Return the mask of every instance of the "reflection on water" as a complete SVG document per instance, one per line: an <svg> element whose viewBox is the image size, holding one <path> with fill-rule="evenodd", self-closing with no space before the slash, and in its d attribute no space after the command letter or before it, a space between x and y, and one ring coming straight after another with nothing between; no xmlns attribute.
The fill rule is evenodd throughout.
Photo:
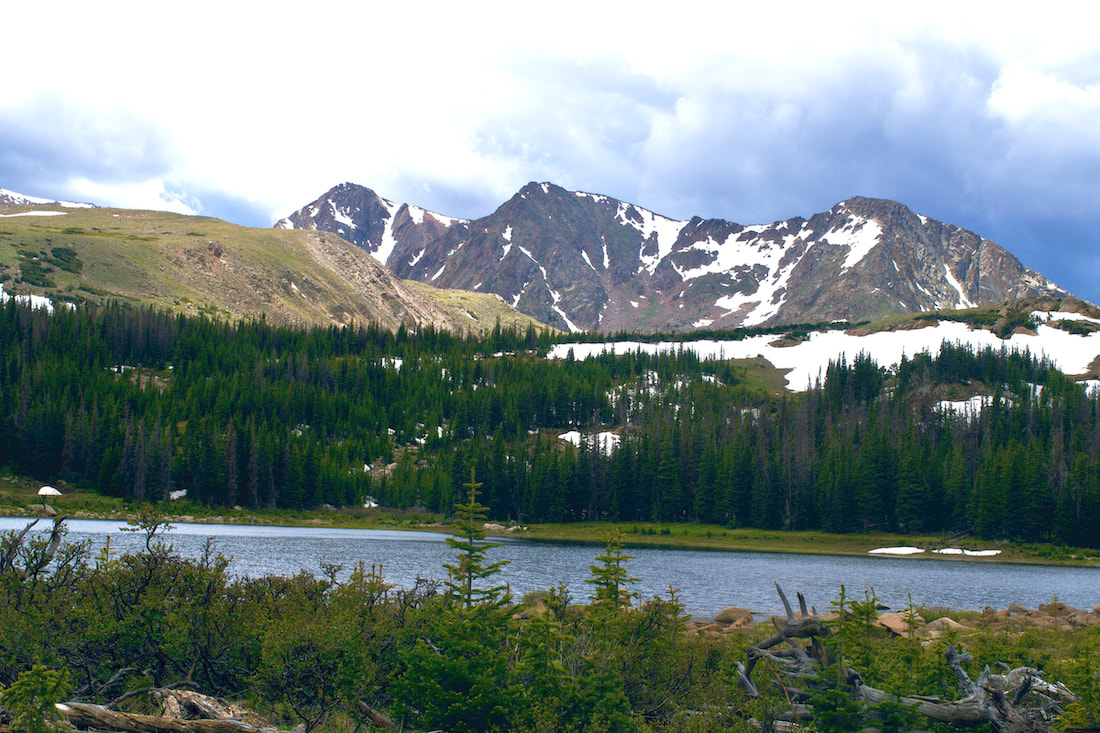
<svg viewBox="0 0 1100 733"><path fill-rule="evenodd" d="M882 603L893 608L905 607L910 595L914 604L964 609L1003 608L1013 602L1032 608L1054 597L1072 606L1089 609L1100 600L1100 569L1023 566L986 561L884 557L853 557L629 548L628 574L641 580L633 587L643 599L659 595L667 597L671 586L692 615L708 616L729 605L745 606L757 612L773 613L781 607L773 584L779 583L791 598L799 590L819 611L826 612L844 584L850 598L873 588ZM290 575L303 571L320 575L322 563L342 565L344 577L360 562L382 566L386 581L407 589L419 577L441 580L447 575L442 565L455 559L442 534L410 531L190 524L177 524L163 537L183 556L199 557L209 538L216 552L231 558L230 571L239 576ZM510 538L489 553L490 560L510 560L498 577L510 586L514 597L566 583L574 599L585 600L594 590L585 581L602 546L531 542ZM93 520L69 520L69 541L91 540L94 555L110 535L111 554L143 551L145 538L142 532L123 532L124 523ZM26 520L0 517L0 532L25 527ZM50 524L43 520L35 530L48 531Z"/></svg>

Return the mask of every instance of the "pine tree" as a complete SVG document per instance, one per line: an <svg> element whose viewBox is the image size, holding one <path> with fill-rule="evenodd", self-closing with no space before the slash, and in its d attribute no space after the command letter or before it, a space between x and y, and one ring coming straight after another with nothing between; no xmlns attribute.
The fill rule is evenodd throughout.
<svg viewBox="0 0 1100 733"><path fill-rule="evenodd" d="M634 557L622 552L622 535L621 528L616 528L615 532L605 537L605 553L596 557L600 564L589 566L593 576L585 581L596 586L596 592L592 599L600 604L608 605L612 611L629 604L634 595L625 587L640 580L628 576L625 567L626 561Z"/></svg>
<svg viewBox="0 0 1100 733"><path fill-rule="evenodd" d="M447 545L459 552L457 564L445 564L450 579L445 582L448 597L465 609L478 605L500 606L510 601L506 586L502 585L489 588L478 588L475 584L498 573L508 561L501 561L485 564L486 550L501 546L501 543L485 542L484 522L489 508L477 502L478 489L483 485L475 480L475 470L471 467L471 481L463 485L467 490L467 500L465 504L456 504L455 509L457 518L455 522L459 537L446 537Z"/></svg>

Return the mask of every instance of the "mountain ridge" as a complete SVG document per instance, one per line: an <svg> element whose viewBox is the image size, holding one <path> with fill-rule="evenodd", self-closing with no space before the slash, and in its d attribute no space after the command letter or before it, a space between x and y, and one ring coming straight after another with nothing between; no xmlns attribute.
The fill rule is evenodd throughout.
<svg viewBox="0 0 1100 733"><path fill-rule="evenodd" d="M808 218L796 217L766 225L744 225L720 219L673 220L631 203L598 194L567 190L553 184L531 182L487 216L472 220L460 219L389 201L368 188L345 182L279 222L279 226L328 229L372 253L399 276L445 287L495 293L531 317L567 330L653 332L836 320L867 320L901 313L995 304L1018 297L1071 295L1038 273L1023 266L1009 251L975 233L916 213L898 202L854 196ZM419 217L400 214L419 209Z"/></svg>
<svg viewBox="0 0 1100 733"><path fill-rule="evenodd" d="M27 298L46 297L56 302L102 302L113 300L193 315L201 313L225 319L260 318L279 325L321 326L375 323L386 329L433 327L454 332L489 332L497 322L522 329L542 325L508 308L499 298L486 293L458 299L452 294L400 280L364 250L327 231L283 231L242 227L212 218L163 212L91 207L68 207L57 202L33 203L24 198L13 204L0 204L0 281L6 292Z"/></svg>

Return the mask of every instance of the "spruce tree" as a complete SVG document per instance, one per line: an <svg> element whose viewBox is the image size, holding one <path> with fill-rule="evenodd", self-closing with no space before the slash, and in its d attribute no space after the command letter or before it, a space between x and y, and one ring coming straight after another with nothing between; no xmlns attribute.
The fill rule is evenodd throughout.
<svg viewBox="0 0 1100 733"><path fill-rule="evenodd" d="M615 532L605 537L605 553L595 558L601 564L589 566L593 577L584 581L596 586L596 593L592 600L602 604L608 604L613 611L630 604L630 600L635 594L627 590L627 586L640 580L628 576L625 567L626 561L633 558L622 551L622 535L621 528L616 528Z"/></svg>
<svg viewBox="0 0 1100 733"><path fill-rule="evenodd" d="M502 543L485 542L484 524L489 508L477 502L478 489L483 485L475 480L475 470L471 467L471 481L463 485L467 490L467 502L455 506L458 536L446 538L447 545L458 551L457 564L444 564L450 578L445 583L448 598L467 609L482 604L497 606L507 603L510 599L507 593L507 586L503 585L487 588L476 587L475 583L497 574L508 561L501 561L485 564L486 551Z"/></svg>

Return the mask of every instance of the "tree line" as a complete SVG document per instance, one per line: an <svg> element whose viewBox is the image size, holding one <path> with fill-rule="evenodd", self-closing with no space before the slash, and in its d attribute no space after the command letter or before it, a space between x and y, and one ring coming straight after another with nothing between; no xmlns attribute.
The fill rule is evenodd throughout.
<svg viewBox="0 0 1100 733"><path fill-rule="evenodd" d="M390 332L368 324L347 328L292 329L255 321L229 323L113 304L46 312L8 301L0 310L0 463L47 481L61 479L140 502L162 500L184 488L189 499L214 506L306 508L360 503L369 495L387 506L451 513L471 470L485 481L484 501L493 519L526 522L587 520L711 522L734 526L838 531L971 532L986 536L1100 547L1100 402L1084 388L1031 354L945 343L937 354L915 354L888 371L866 354L836 360L805 393L772 395L749 386L735 362L703 362L686 350L654 355L638 352L581 360L544 358L551 336L498 328L486 337L462 336L427 329ZM946 409L943 401L977 395L986 403L981 409ZM590 436L612 430L620 442L608 451ZM568 429L586 435L577 447L557 437Z"/></svg>

